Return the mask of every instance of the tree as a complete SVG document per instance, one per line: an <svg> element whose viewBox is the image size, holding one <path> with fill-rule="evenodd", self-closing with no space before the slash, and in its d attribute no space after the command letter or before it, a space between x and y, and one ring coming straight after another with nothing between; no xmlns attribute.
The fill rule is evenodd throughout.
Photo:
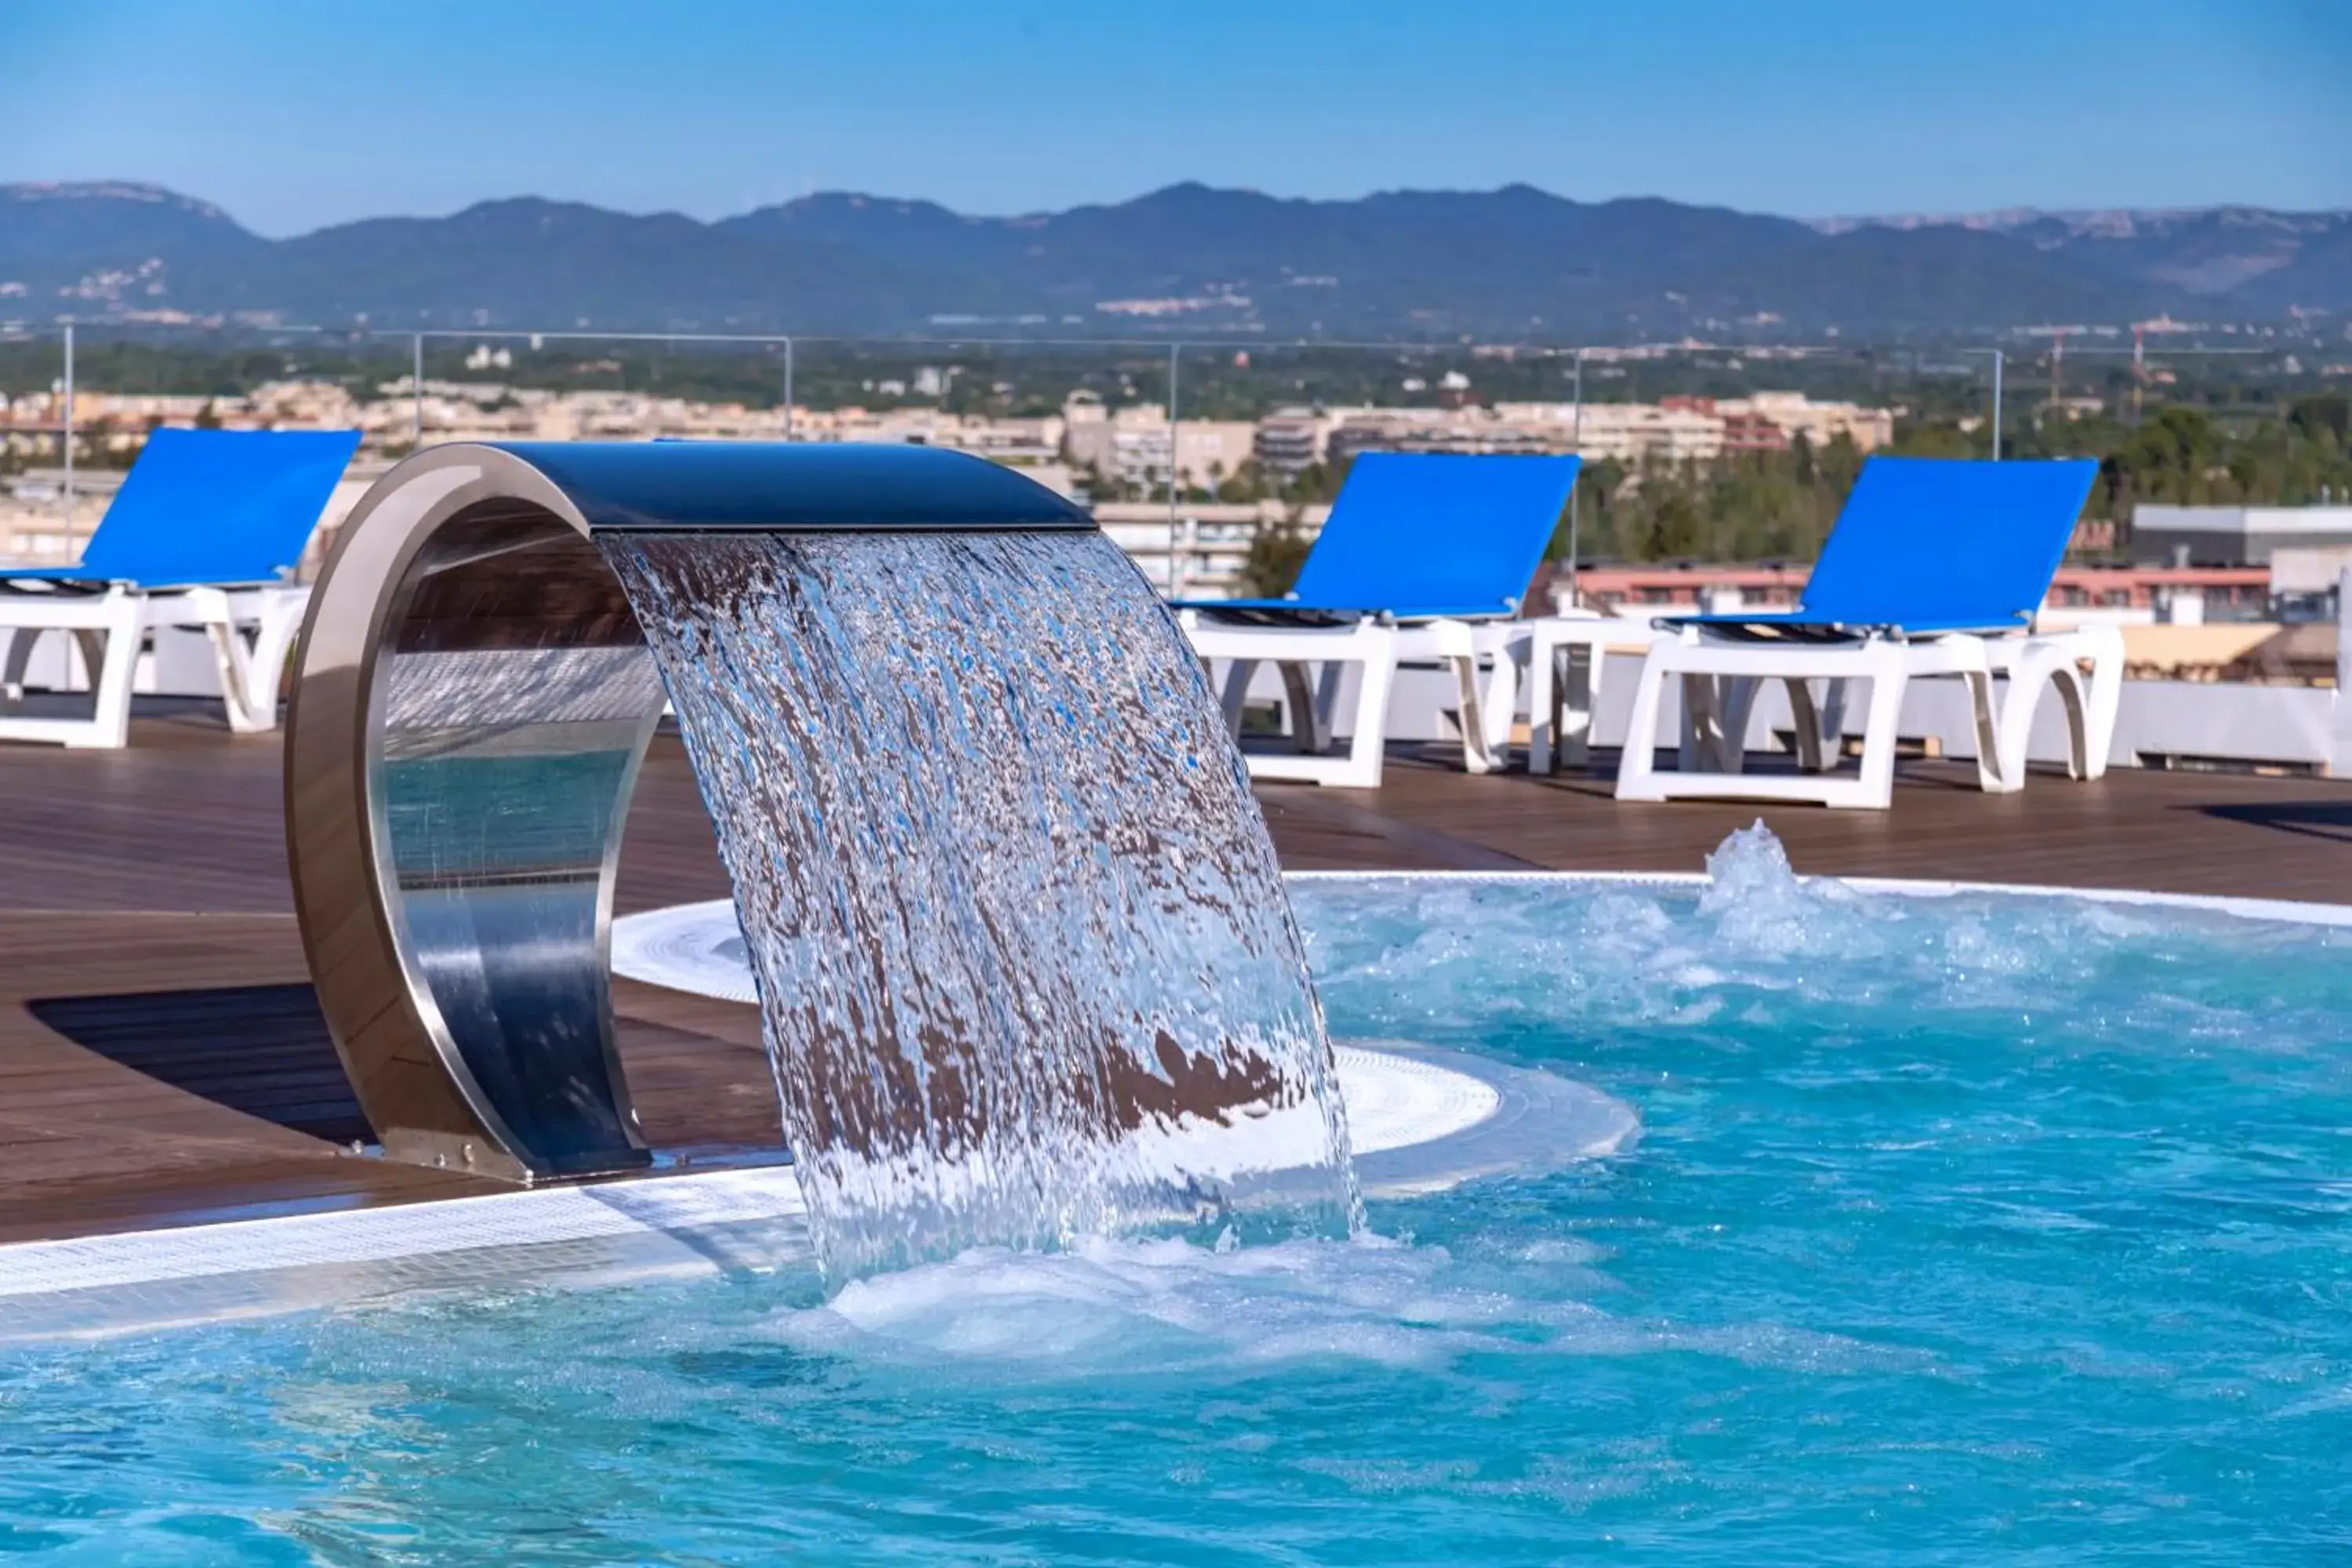
<svg viewBox="0 0 2352 1568"><path fill-rule="evenodd" d="M1247 596L1277 598L1291 591L1312 543L1307 536L1297 510L1294 508L1281 518L1261 524L1254 535L1238 576Z"/></svg>
<svg viewBox="0 0 2352 1568"><path fill-rule="evenodd" d="M1717 552L1706 549L1706 521L1696 499L1681 482L1665 485L1651 508L1643 553L1650 560L1686 559Z"/></svg>
<svg viewBox="0 0 2352 1568"><path fill-rule="evenodd" d="M1262 468L1254 458L1242 459L1231 476L1224 479L1215 487L1215 500L1229 502L1247 502L1260 499L1265 494L1265 479Z"/></svg>
<svg viewBox="0 0 2352 1568"><path fill-rule="evenodd" d="M2331 437L2338 447L2352 438L2352 398L2341 392L2327 392L2299 399L2290 406L2288 426L2304 438L2316 441Z"/></svg>
<svg viewBox="0 0 2352 1568"><path fill-rule="evenodd" d="M1954 426L1934 425L1911 425L1899 431L1891 451L1898 455L1939 458L1969 458L1979 455L1971 434Z"/></svg>

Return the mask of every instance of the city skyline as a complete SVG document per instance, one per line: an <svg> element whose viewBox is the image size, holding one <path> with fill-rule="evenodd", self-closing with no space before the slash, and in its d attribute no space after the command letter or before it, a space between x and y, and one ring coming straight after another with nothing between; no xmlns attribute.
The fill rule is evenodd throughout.
<svg viewBox="0 0 2352 1568"><path fill-rule="evenodd" d="M2329 85L2352 60L2352 15L2312 4L2084 4L2058 12L2008 2L1936 16L1801 2L1769 12L1705 5L1672 16L1505 4L1432 26L1426 11L1306 5L1270 14L1218 3L1104 25L1057 6L982 12L910 0L845 10L719 5L652 22L634 9L515 4L477 11L436 1L390 14L255 5L188 10L144 3L0 16L14 79L0 101L0 181L145 181L205 197L273 237L386 213L439 214L523 194L711 219L825 189L939 202L962 213L1002 216L1118 200L1185 180L1328 200L1398 188L1487 189L1519 181L1583 201L1638 195L1804 217L2244 205L2309 210L2352 208L2352 167L2340 155L2352 110Z"/></svg>

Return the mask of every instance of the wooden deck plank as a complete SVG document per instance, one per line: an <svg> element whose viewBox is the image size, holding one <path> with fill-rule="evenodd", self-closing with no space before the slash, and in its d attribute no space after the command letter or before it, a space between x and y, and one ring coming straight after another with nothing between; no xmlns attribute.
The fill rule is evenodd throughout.
<svg viewBox="0 0 2352 1568"><path fill-rule="evenodd" d="M351 1108L322 1036L302 1027L299 989L307 980L287 887L275 738L229 738L214 719L184 714L134 723L132 750L110 754L0 746L0 1241L166 1225L310 1206L392 1203L499 1190L478 1179L354 1158L340 1137ZM1283 862L1291 868L1696 870L1725 835L1761 816L1808 871L2330 900L2352 898L2352 786L2324 781L2126 772L2094 785L2038 777L2022 795L1986 797L1952 764L1906 763L1892 812L1857 813L1727 803L1619 805L1599 775L1470 777L1442 763L1399 756L1376 793L1266 785L1259 795ZM753 1009L622 981L614 988L622 1054L652 1141L665 1146L773 1146L777 1114ZM665 736L648 759L626 828L617 902L624 911L727 895L727 884L683 750ZM239 995L252 998L253 1026L236 1027Z"/></svg>

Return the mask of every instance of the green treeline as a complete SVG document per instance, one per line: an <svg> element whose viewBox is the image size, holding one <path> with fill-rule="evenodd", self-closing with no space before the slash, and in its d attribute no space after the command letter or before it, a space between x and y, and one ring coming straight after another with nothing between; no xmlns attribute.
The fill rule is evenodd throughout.
<svg viewBox="0 0 2352 1568"><path fill-rule="evenodd" d="M2130 561L2129 520L2137 502L2296 505L2352 502L2352 397L2331 391L2294 400L2276 417L2224 421L2198 407L2168 405L2136 424L2104 417L2015 426L2004 435L2004 458L2097 457L2102 466L2084 515L2116 524L2105 545L2079 552L2084 562ZM1591 462L1580 479L1575 552L1580 561L1809 562L1816 556L1860 470L1863 456L1843 436L1817 451L1801 437L1788 451L1744 454L1705 464ZM1260 531L1244 574L1251 592L1278 595L1292 583L1308 545L1299 529L1279 525ZM1903 456L1990 458L1990 433L1958 422L1902 422L1890 451ZM1343 477L1316 468L1277 493L1296 503L1329 500ZM1246 473L1220 489L1226 499L1241 500L1265 490ZM1570 554L1571 529L1564 516L1548 553L1556 561Z"/></svg>
<svg viewBox="0 0 2352 1568"><path fill-rule="evenodd" d="M2004 458L2096 457L2102 466L2084 516L2115 522L2112 545L2088 556L2127 558L2130 513L2141 502L2298 505L2352 500L2352 442L2347 438L2352 403L2340 392L2300 398L2276 417L2224 422L2196 407L2171 405L2152 412L2137 426L2107 417L2021 424L2004 435ZM1702 465L1593 463L1581 479L1577 551L1581 559L1745 561L1812 559L1859 472L1862 457L1842 437L1817 451L1801 438L1786 452L1745 454ZM1902 423L1891 451L1907 456L1989 458L1990 433L1949 423ZM1566 522L1553 542L1556 558L1569 552Z"/></svg>

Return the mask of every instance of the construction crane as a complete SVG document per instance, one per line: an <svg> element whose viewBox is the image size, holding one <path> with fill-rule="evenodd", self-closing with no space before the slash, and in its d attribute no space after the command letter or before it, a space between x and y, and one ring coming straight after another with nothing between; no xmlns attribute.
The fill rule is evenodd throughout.
<svg viewBox="0 0 2352 1568"><path fill-rule="evenodd" d="M2053 326L2048 329L2053 338L2053 347L2050 359L2050 382L2046 407L2053 410L2058 406L2062 395L2062 382L2064 342L2067 336L2085 331L2080 326Z"/></svg>
<svg viewBox="0 0 2352 1568"><path fill-rule="evenodd" d="M2137 427L2142 417L2144 389L2146 383L2145 338L2148 323L2140 321L2133 325L2134 341L2132 364L2133 380L2132 397L2132 423Z"/></svg>

